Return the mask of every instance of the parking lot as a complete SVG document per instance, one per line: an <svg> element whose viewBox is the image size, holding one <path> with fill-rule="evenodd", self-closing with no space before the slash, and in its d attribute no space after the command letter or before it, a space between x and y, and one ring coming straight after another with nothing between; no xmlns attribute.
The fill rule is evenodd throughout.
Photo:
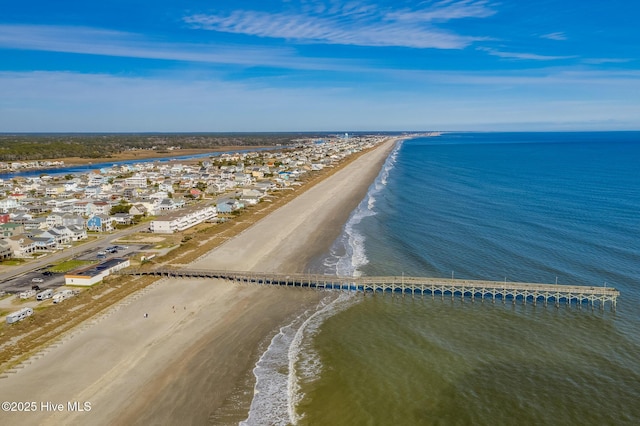
<svg viewBox="0 0 640 426"><path fill-rule="evenodd" d="M12 278L8 279L0 283L0 289L8 293L15 294L32 289L33 286L38 286L40 290L49 289L57 289L65 284L64 273L58 273L50 272L49 268L54 265L47 265L49 266ZM104 245L93 249L80 252L73 259L88 261L101 262L113 257L129 257L142 250L146 249L149 245ZM116 246L116 250L112 249L107 251L107 248L112 248Z"/></svg>
<svg viewBox="0 0 640 426"><path fill-rule="evenodd" d="M8 293L18 293L23 291L32 289L33 286L38 286L41 290L50 288L55 289L63 285L64 285L64 274L60 273L51 273L46 271L46 269L41 269L8 280L0 284L0 290L4 290ZM42 283L38 281L42 279Z"/></svg>

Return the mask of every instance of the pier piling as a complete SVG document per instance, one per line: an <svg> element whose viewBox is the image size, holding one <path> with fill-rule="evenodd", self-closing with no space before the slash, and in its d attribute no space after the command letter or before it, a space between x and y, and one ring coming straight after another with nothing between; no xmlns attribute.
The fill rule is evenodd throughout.
<svg viewBox="0 0 640 426"><path fill-rule="evenodd" d="M430 293L433 299L438 292L443 301L446 293L450 293L452 303L458 293L463 303L468 296L473 303L476 297L480 297L483 302L485 297L491 296L493 305L498 296L504 305L507 299L511 299L513 306L520 297L525 307L529 299L535 307L539 298L543 301L544 307L552 299L558 309L563 298L566 306L576 305L581 308L583 302L587 302L594 311L596 303L599 310L604 310L607 303L611 303L611 310L615 312L619 291L611 287L578 286L551 284L523 283L500 281L445 279L425 277L392 276L388 277L349 277L309 274L284 274L234 271L186 270L166 268L152 270L134 269L124 269L115 273L125 275L154 275L163 277L202 278L224 279L240 284L275 285L291 287L303 287L319 289L331 289L343 291L353 291L377 293L401 293L404 299L406 293L410 293L413 298L417 292L423 297L425 293Z"/></svg>

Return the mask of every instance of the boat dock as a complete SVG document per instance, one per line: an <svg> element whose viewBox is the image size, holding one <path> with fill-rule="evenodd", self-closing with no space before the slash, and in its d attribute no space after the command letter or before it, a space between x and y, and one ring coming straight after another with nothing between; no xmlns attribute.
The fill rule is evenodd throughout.
<svg viewBox="0 0 640 426"><path fill-rule="evenodd" d="M597 307L603 310L608 302L615 312L619 291L611 287L546 284L499 281L473 280L401 276L374 276L350 277L314 274L284 274L252 272L162 268L156 269L129 269L116 272L125 275L152 275L179 278L199 278L220 279L240 283L321 289L424 296L425 295L454 298L487 299L495 303L496 299L504 303L508 300L514 304L519 301L524 305L541 303L545 306L551 303L558 307L562 304L568 305L575 304L579 306L586 304L592 308Z"/></svg>

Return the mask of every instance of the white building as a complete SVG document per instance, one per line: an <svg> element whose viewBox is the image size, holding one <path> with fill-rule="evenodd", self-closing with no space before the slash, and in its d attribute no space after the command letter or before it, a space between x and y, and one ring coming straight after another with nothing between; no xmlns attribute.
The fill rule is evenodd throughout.
<svg viewBox="0 0 640 426"><path fill-rule="evenodd" d="M147 178L145 175L139 174L135 175L125 179L125 187L140 188L146 188L147 186Z"/></svg>
<svg viewBox="0 0 640 426"><path fill-rule="evenodd" d="M85 269L77 270L65 275L65 285L82 286L91 286L103 280L107 276L119 270L130 266L130 260L127 258L113 258L94 266Z"/></svg>
<svg viewBox="0 0 640 426"><path fill-rule="evenodd" d="M156 233L172 233L179 232L216 217L217 215L217 210L215 206L209 206L205 207L197 207L175 212L159 218L152 221L150 225L150 231Z"/></svg>

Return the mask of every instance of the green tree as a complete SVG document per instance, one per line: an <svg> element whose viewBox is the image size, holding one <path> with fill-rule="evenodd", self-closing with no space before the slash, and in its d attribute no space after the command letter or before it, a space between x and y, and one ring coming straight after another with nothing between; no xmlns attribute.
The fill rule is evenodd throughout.
<svg viewBox="0 0 640 426"><path fill-rule="evenodd" d="M121 200L119 204L116 205L111 208L110 213L112 215L119 213L129 213L130 208L131 209L132 205L123 200Z"/></svg>

